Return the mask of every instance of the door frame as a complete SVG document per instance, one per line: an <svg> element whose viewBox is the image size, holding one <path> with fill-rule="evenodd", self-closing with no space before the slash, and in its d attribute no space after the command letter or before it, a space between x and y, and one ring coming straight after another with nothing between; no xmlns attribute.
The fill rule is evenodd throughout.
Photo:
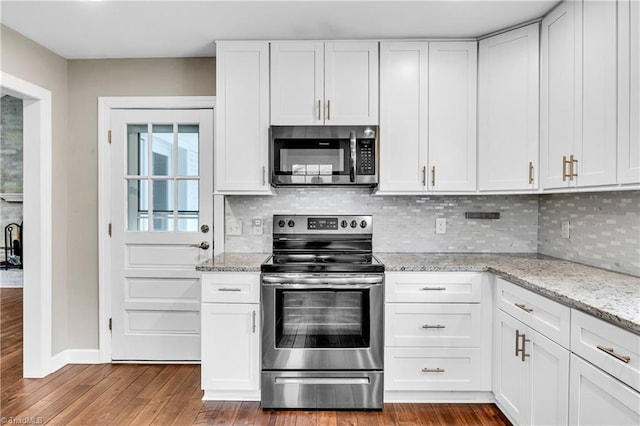
<svg viewBox="0 0 640 426"><path fill-rule="evenodd" d="M24 238L25 246L24 251L29 264L24 270L23 307L23 378L38 378L46 376L55 370L52 354L52 117L52 93L48 90L2 71L0 83L2 93L23 99L23 218L29 228Z"/></svg>
<svg viewBox="0 0 640 426"><path fill-rule="evenodd" d="M111 270L112 266L111 251L111 240L107 233L110 220L111 169L108 136L111 112L115 109L211 109L215 111L216 100L215 96L178 96L176 97L98 97L98 165L99 177L98 198L99 202L98 215L98 249L99 258L98 289L99 329L99 360L103 363L111 363L111 333L109 329L109 320L112 311L111 300ZM214 242L223 240L225 235L219 236L224 227L214 224ZM219 211L214 206L214 219ZM215 113L214 115L214 139L215 137Z"/></svg>

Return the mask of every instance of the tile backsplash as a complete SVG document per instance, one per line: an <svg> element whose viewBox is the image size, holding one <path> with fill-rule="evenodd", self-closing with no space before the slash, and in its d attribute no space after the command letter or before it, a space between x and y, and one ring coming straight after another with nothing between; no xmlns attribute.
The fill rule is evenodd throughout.
<svg viewBox="0 0 640 426"><path fill-rule="evenodd" d="M533 253L537 251L538 195L446 196L429 195L421 196L371 196L367 188L278 188L276 196L225 196L225 222L242 219L243 229L241 236L225 236L225 252L271 252L272 215L278 214L373 214L374 237L373 245L376 252L483 252L506 253ZM500 220L477 220L465 219L465 212L501 212ZM435 218L447 218L447 234L435 234ZM251 223L254 218L264 219L263 235L253 235Z"/></svg>
<svg viewBox="0 0 640 426"><path fill-rule="evenodd" d="M561 258L633 275L640 276L640 191L567 194L555 194L541 195L539 201L538 236L539 244L538 249L539 253ZM569 220L569 239L562 238L561 225L563 220Z"/></svg>

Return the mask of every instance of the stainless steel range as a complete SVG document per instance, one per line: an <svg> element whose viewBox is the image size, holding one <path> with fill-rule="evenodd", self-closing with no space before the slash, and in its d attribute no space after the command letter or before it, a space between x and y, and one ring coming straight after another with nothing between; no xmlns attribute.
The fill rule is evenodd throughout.
<svg viewBox="0 0 640 426"><path fill-rule="evenodd" d="M262 307L263 311L261 392L263 408L348 409L381 409L383 393L383 347L384 266L372 254L372 217L347 215L326 216L276 215L273 221L273 254L262 266Z"/></svg>

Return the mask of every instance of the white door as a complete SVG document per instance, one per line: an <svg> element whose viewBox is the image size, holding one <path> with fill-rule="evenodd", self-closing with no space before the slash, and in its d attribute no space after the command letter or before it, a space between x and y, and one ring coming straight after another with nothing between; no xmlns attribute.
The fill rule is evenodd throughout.
<svg viewBox="0 0 640 426"><path fill-rule="evenodd" d="M427 171L429 189L433 191L472 191L476 189L476 132L477 42L429 42L429 77L428 152L429 167Z"/></svg>
<svg viewBox="0 0 640 426"><path fill-rule="evenodd" d="M112 272L111 295L112 323L112 360L146 360L155 361L200 359L200 284L195 265L211 256L213 241L213 181L212 177L213 151L213 110L114 110L111 115L111 178Z"/></svg>

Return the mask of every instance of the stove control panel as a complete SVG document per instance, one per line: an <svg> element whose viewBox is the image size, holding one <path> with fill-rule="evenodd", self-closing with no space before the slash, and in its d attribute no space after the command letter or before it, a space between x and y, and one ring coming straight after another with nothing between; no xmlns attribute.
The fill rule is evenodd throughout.
<svg viewBox="0 0 640 426"><path fill-rule="evenodd" d="M372 234L372 215L366 215L274 215L273 220L273 234L280 234L329 233L342 234Z"/></svg>

